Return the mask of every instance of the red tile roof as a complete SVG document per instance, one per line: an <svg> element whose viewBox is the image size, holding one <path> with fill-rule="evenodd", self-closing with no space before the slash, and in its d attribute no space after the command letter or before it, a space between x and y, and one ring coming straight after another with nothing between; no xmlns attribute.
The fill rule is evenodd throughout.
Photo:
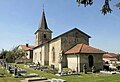
<svg viewBox="0 0 120 82"><path fill-rule="evenodd" d="M34 46L30 45L28 45L28 47L25 45L20 45L23 50L33 50Z"/></svg>
<svg viewBox="0 0 120 82"><path fill-rule="evenodd" d="M108 61L117 61L117 59L115 58L103 58L103 60Z"/></svg>
<svg viewBox="0 0 120 82"><path fill-rule="evenodd" d="M107 58L116 57L118 56L118 54L112 53L107 53L103 55L103 58Z"/></svg>
<svg viewBox="0 0 120 82"><path fill-rule="evenodd" d="M79 53L107 53L103 51L92 47L88 45L84 44L78 44L76 45L64 53L66 54Z"/></svg>

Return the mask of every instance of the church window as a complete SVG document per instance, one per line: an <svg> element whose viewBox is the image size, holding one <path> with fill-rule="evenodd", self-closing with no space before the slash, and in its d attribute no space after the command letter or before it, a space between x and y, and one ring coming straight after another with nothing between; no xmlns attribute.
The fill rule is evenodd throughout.
<svg viewBox="0 0 120 82"><path fill-rule="evenodd" d="M44 38L46 38L46 34L44 34Z"/></svg>
<svg viewBox="0 0 120 82"><path fill-rule="evenodd" d="M53 60L51 61L55 62L55 48L53 46L52 50Z"/></svg>

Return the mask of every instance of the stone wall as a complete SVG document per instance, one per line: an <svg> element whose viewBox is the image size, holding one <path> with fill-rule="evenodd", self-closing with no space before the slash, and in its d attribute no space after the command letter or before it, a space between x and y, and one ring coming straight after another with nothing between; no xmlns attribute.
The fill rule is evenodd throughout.
<svg viewBox="0 0 120 82"><path fill-rule="evenodd" d="M62 46L61 44L62 48L61 46L62 50L64 50L65 51L69 49L75 45L75 44L82 43L89 45L89 40L88 36L85 35L77 30L74 30L70 32L65 34L65 35L61 37L61 42Z"/></svg>
<svg viewBox="0 0 120 82"><path fill-rule="evenodd" d="M35 46L37 46L49 40L51 40L52 37L50 36L52 35L51 32L52 31L42 30L38 30L40 31L36 33L35 36Z"/></svg>
<svg viewBox="0 0 120 82"><path fill-rule="evenodd" d="M61 48L61 38L61 37L54 40L49 43L49 65L53 64L53 66L54 64L57 69L58 67L58 59ZM53 51L52 50L54 47L55 55L55 61L53 61Z"/></svg>
<svg viewBox="0 0 120 82"><path fill-rule="evenodd" d="M38 62L44 65L44 60L43 59L44 51L43 53L44 47L45 46L41 46L39 47L35 49L34 48L33 55L33 61L34 63L38 63ZM42 57L42 58L41 59L41 57Z"/></svg>
<svg viewBox="0 0 120 82"><path fill-rule="evenodd" d="M44 54L43 52L44 56L43 54L44 65L49 65L49 43L45 43L47 44L44 44L44 52L43 50Z"/></svg>
<svg viewBox="0 0 120 82"><path fill-rule="evenodd" d="M77 30L74 30L72 31L65 34L63 34L65 35L61 37L61 49L64 51L66 51L72 47L79 43L83 43L89 45L89 37L85 35ZM67 57L68 56L64 55L63 62L63 66L66 67L67 67Z"/></svg>
<svg viewBox="0 0 120 82"><path fill-rule="evenodd" d="M79 54L78 59L78 71L83 71L83 66L85 63L87 67L87 71L91 71L91 67L89 67L89 58L88 60L89 55L92 55L93 57L94 65L96 68L96 70L98 70L102 69L103 65L102 58L102 54ZM70 68L74 70L76 69L77 65L77 56L74 54L69 54L68 56L67 54L68 68ZM73 61L74 61L74 62L73 63Z"/></svg>
<svg viewBox="0 0 120 82"><path fill-rule="evenodd" d="M39 44L39 33L36 33L35 36L35 46L38 46Z"/></svg>
<svg viewBox="0 0 120 82"><path fill-rule="evenodd" d="M86 65L88 69L86 70L91 71L91 67L89 67L89 61L88 57L91 55L93 56L93 61L94 63L93 64L96 68L97 70L102 69L103 66L102 61L102 56L104 55L101 54L80 54L80 60L81 64L80 62L81 70L82 72L83 68L83 64L87 64Z"/></svg>

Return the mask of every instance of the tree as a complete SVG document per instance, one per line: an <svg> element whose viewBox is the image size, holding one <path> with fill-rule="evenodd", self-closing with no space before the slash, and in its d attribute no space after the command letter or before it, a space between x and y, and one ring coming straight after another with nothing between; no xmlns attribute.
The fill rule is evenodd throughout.
<svg viewBox="0 0 120 82"><path fill-rule="evenodd" d="M112 8L111 10L109 3L111 0L105 0L104 4L103 5L101 10L99 10L103 13L102 14L106 15L104 14L111 13L112 12ZM76 0L76 1L78 4L79 7L81 3L82 4L85 6L85 7L89 5L91 6L93 4L93 0ZM120 10L120 2L115 5L115 6L119 8Z"/></svg>
<svg viewBox="0 0 120 82"><path fill-rule="evenodd" d="M120 10L120 2L118 2L115 6L119 8Z"/></svg>
<svg viewBox="0 0 120 82"><path fill-rule="evenodd" d="M120 61L120 54L118 54L116 58L117 58L118 61Z"/></svg>
<svg viewBox="0 0 120 82"><path fill-rule="evenodd" d="M16 58L22 57L23 55L24 57L26 52L24 50L20 49L18 49L18 45L17 47L14 47L11 51L12 55Z"/></svg>
<svg viewBox="0 0 120 82"><path fill-rule="evenodd" d="M14 47L12 50L8 51L3 49L0 54L0 59L6 59L6 61L11 63L15 61L16 58L19 58L25 56L25 53L27 53L23 50L19 50L18 47Z"/></svg>
<svg viewBox="0 0 120 82"><path fill-rule="evenodd" d="M0 54L0 59L5 59L6 55L8 52L7 50L2 49L1 53Z"/></svg>
<svg viewBox="0 0 120 82"><path fill-rule="evenodd" d="M5 58L7 62L11 63L15 62L15 57L13 53L11 52L13 51L8 51L6 54L6 58Z"/></svg>

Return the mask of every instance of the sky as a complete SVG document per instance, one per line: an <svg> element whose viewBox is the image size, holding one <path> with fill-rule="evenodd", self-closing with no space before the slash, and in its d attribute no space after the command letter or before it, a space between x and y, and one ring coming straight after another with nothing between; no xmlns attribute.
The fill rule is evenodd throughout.
<svg viewBox="0 0 120 82"><path fill-rule="evenodd" d="M101 14L100 10L104 2L104 0L94 0L94 4L91 6L85 7L82 5L81 4L79 8L76 2L76 0L0 0L0 50L5 49L5 50L9 50L21 44L25 44L28 43L34 45L35 38L34 34L37 29L41 19L43 6L44 4L44 8L45 14L49 28L53 31L53 37L55 37L74 28L77 28L84 32L92 37L91 39L90 37L90 46L103 50L107 52L116 53L120 53L120 10L114 6L113 5L117 3L120 0L113 0L110 2L113 12L110 14L105 15Z"/></svg>

